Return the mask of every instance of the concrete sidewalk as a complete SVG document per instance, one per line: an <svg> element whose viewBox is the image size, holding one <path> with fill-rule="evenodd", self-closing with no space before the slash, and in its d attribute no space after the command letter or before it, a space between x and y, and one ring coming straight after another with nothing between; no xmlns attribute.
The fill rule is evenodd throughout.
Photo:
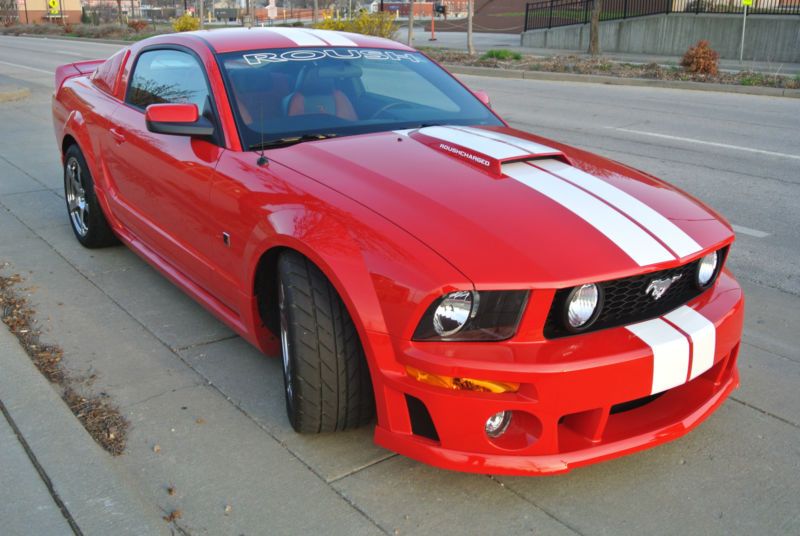
<svg viewBox="0 0 800 536"><path fill-rule="evenodd" d="M539 56L574 55L589 57L585 51L520 47L520 36L516 34L486 33L475 33L473 37L474 47L480 52L492 49L507 49ZM800 74L800 64L796 63L764 62L728 60L722 59L719 63L720 69L726 71L738 71L747 70L771 74L779 74L792 76ZM414 30L414 47L427 47L448 48L460 50L466 50L466 32L436 32L436 41L430 41L430 32L426 32L421 25ZM667 66L679 65L681 58L676 56L664 56L645 54L609 53L601 55L606 59L617 62L639 64L656 63ZM402 28L397 35L397 41L406 42L407 28ZM429 22L425 21L425 28Z"/></svg>
<svg viewBox="0 0 800 536"><path fill-rule="evenodd" d="M0 441L0 532L6 536L26 535L111 534L168 534L168 525L160 519L160 512L152 506L147 506L127 484L114 466L114 460L96 444L63 402L53 387L37 370L16 339L4 325L0 325Z"/></svg>

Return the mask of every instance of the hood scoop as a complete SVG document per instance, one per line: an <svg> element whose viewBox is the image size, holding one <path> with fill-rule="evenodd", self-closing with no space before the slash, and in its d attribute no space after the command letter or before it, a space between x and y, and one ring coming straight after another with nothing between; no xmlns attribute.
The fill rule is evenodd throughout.
<svg viewBox="0 0 800 536"><path fill-rule="evenodd" d="M503 177L502 168L504 164L542 159L555 159L569 163L564 154L557 150L531 141L494 131L481 128L458 126L432 126L410 131L397 132L406 135L421 143L480 169L498 178Z"/></svg>

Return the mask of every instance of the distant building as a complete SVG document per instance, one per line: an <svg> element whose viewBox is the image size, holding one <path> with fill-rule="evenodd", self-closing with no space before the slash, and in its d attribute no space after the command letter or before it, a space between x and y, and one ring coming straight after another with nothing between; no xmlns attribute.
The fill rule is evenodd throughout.
<svg viewBox="0 0 800 536"><path fill-rule="evenodd" d="M71 23L79 23L81 16L81 4L80 0L53 0L54 8L49 5L49 0L17 0L17 16L20 23L30 24L37 23L60 23L63 21Z"/></svg>

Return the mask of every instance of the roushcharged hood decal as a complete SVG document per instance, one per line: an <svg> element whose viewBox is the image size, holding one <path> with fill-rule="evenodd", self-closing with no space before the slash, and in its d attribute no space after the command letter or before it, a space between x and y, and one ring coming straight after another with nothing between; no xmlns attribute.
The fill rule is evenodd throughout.
<svg viewBox="0 0 800 536"><path fill-rule="evenodd" d="M677 265L731 239L731 229L701 204L668 185L617 164L559 144L536 141L508 128L435 127L414 130L377 133L324 140L271 151L271 158L321 182L377 212L431 247L477 284L498 289L531 285L558 288L588 281L601 281Z"/></svg>
<svg viewBox="0 0 800 536"><path fill-rule="evenodd" d="M420 142L458 158L487 171L499 177L503 175L502 164L511 162L544 157L564 157L561 152L543 145L500 133L476 128L456 126L434 126L411 131L400 131L399 135L407 135Z"/></svg>

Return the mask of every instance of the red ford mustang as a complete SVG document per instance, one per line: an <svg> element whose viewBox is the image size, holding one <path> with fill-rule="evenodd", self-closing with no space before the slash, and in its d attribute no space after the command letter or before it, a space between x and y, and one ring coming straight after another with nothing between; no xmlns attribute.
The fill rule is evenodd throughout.
<svg viewBox="0 0 800 536"><path fill-rule="evenodd" d="M743 322L743 295L724 263L734 237L730 226L715 212L676 188L632 168L547 139L512 129L490 109L484 93L472 92L423 54L394 42L365 36L312 30L274 28L223 30L151 37L104 60L64 65L57 70L53 110L55 130L63 160L67 209L76 238L86 247L104 247L121 240L262 352L282 355L287 414L297 432L335 431L367 424L377 412L376 443L413 458L448 469L501 474L556 473L652 446L683 435L717 408L739 383L736 363Z"/></svg>

